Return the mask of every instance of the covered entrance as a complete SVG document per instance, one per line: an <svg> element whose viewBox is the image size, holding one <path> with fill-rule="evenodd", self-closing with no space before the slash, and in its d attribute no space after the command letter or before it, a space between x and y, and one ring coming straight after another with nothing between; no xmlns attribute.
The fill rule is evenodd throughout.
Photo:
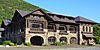
<svg viewBox="0 0 100 50"><path fill-rule="evenodd" d="M83 45L95 45L94 36L91 34L83 34Z"/></svg>
<svg viewBox="0 0 100 50"><path fill-rule="evenodd" d="M32 36L30 40L32 45L42 45L44 42L43 38L39 36L33 36L33 38Z"/></svg>

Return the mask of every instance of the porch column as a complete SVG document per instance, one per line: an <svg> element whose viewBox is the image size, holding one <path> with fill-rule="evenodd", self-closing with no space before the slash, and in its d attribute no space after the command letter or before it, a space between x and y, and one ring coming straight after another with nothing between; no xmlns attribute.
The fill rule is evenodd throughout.
<svg viewBox="0 0 100 50"><path fill-rule="evenodd" d="M28 27L27 22L28 24L28 19L26 19L26 23L25 32L25 43L30 43L30 40L31 36L30 36L28 31L30 30Z"/></svg>
<svg viewBox="0 0 100 50"><path fill-rule="evenodd" d="M57 30L56 35L55 35L57 40L55 41L60 42L59 38L59 34L60 30Z"/></svg>
<svg viewBox="0 0 100 50"><path fill-rule="evenodd" d="M55 35L57 43L58 42L60 42L59 37L59 32L60 32L59 28L59 24L56 24L56 31Z"/></svg>
<svg viewBox="0 0 100 50"><path fill-rule="evenodd" d="M91 31L93 34L93 27L91 27Z"/></svg>
<svg viewBox="0 0 100 50"><path fill-rule="evenodd" d="M84 29L85 33L86 31L86 26L84 26L85 31Z"/></svg>
<svg viewBox="0 0 100 50"><path fill-rule="evenodd" d="M67 33L70 33L70 29L69 31L70 28L70 25L67 25Z"/></svg>
<svg viewBox="0 0 100 50"><path fill-rule="evenodd" d="M79 25L79 33L78 36L79 36L79 44L81 45L82 44L83 38L82 38L83 36L81 32L82 31L82 26L81 25ZM85 28L86 28L86 27ZM86 29L85 29L86 30Z"/></svg>
<svg viewBox="0 0 100 50"><path fill-rule="evenodd" d="M70 34L70 30L68 29L70 29L70 25L66 25L67 27L67 33ZM68 36L67 41L68 44L70 44L70 36Z"/></svg>
<svg viewBox="0 0 100 50"><path fill-rule="evenodd" d="M48 29L44 29L45 34L43 38L44 40L43 46L44 45L48 45Z"/></svg>
<svg viewBox="0 0 100 50"><path fill-rule="evenodd" d="M87 26L88 30L88 33L90 31L89 28L89 26Z"/></svg>
<svg viewBox="0 0 100 50"><path fill-rule="evenodd" d="M32 43L30 42L31 36L30 35L26 34L25 41L25 43Z"/></svg>

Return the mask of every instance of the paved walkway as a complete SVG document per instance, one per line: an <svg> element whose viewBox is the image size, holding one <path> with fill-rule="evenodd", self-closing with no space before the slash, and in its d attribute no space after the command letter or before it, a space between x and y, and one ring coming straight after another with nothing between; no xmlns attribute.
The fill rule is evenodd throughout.
<svg viewBox="0 0 100 50"><path fill-rule="evenodd" d="M26 47L0 47L0 50L100 50L100 46L87 46L75 45L70 45L66 46L48 46L50 47L46 46L38 46Z"/></svg>
<svg viewBox="0 0 100 50"><path fill-rule="evenodd" d="M6 48L2 47L1 49L0 47L0 50L100 50L100 48L98 47L92 47L80 48L37 48L31 47L27 47L23 48L25 47L19 48Z"/></svg>

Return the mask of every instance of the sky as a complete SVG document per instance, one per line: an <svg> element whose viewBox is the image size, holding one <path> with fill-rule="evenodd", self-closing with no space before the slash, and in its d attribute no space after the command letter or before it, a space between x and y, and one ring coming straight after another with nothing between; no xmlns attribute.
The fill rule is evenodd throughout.
<svg viewBox="0 0 100 50"><path fill-rule="evenodd" d="M45 9L49 11L54 13L66 15L67 17L67 15L70 16L75 16L73 17L81 16L94 21L100 23L100 0L24 0L27 2L40 7Z"/></svg>

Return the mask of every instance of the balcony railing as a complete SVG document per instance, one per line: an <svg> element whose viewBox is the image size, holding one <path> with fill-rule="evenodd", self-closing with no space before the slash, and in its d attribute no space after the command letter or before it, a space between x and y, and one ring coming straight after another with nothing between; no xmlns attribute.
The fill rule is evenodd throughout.
<svg viewBox="0 0 100 50"><path fill-rule="evenodd" d="M92 34L92 32L82 32L80 33L87 34Z"/></svg>
<svg viewBox="0 0 100 50"><path fill-rule="evenodd" d="M42 33L44 32L43 29L37 28L30 28L30 31L28 32L33 33L39 32Z"/></svg>
<svg viewBox="0 0 100 50"><path fill-rule="evenodd" d="M56 32L56 30L52 29L48 29L49 32Z"/></svg>

